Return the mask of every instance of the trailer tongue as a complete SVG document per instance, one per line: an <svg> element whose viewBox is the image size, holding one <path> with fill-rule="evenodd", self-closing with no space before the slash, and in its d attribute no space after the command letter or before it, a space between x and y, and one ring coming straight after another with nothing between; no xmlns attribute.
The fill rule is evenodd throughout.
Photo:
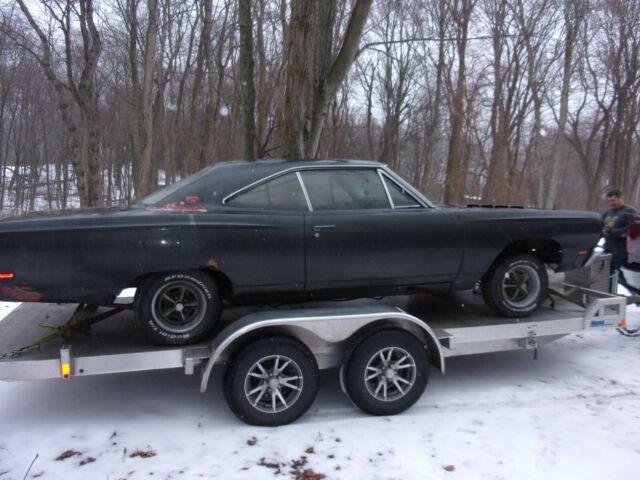
<svg viewBox="0 0 640 480"><path fill-rule="evenodd" d="M608 259L605 255L580 271L572 272L553 287L552 299L540 311L523 321L498 317L487 309L479 296L469 292L438 296L429 294L385 299L384 303L373 300L321 304L305 308L285 307L266 311L228 310L226 325L208 343L176 348L156 347L144 344L141 332L134 328L133 315L128 311L116 312L111 320L94 324L89 331L77 333L70 338L57 338L33 348L20 351L43 336L41 321L58 326L75 311L73 306L29 304L20 306L0 323L0 377L4 381L82 377L103 374L181 368L188 376L200 370L202 392L208 387L214 366L226 366L224 388L229 405L237 416L250 424L277 425L291 422L304 413L316 395L318 370L340 367L343 389L357 406L371 414L394 414L409 408L419 397L426 386L430 364L444 373L447 357L523 349L533 351L565 335L586 330L618 327L624 321L626 299L603 291L608 282Z"/></svg>

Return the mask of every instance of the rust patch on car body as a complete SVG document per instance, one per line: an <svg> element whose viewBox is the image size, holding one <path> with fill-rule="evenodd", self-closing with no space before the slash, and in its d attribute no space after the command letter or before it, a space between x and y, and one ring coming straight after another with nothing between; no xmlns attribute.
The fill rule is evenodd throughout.
<svg viewBox="0 0 640 480"><path fill-rule="evenodd" d="M198 213L207 212L206 207L185 202L171 202L158 207L152 207L152 210L161 211L175 211L185 213Z"/></svg>
<svg viewBox="0 0 640 480"><path fill-rule="evenodd" d="M43 294L37 291L33 287L26 285L19 286L15 285L10 286L0 286L0 297L9 301L24 302L38 302L42 300Z"/></svg>

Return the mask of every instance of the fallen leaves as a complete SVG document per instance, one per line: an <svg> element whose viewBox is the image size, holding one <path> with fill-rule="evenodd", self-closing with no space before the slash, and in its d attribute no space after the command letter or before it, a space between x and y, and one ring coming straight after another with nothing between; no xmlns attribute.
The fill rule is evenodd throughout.
<svg viewBox="0 0 640 480"><path fill-rule="evenodd" d="M259 466L262 466L267 468L274 469L274 474L279 475L281 472L281 467L285 466L285 464L280 465L282 464L275 462L270 462L266 461L265 457L262 457L258 463Z"/></svg>
<svg viewBox="0 0 640 480"><path fill-rule="evenodd" d="M157 455L155 451L151 449L147 449L149 450L137 450L130 454L129 457L132 458L137 458L135 457L144 458L149 458L153 457Z"/></svg>
<svg viewBox="0 0 640 480"><path fill-rule="evenodd" d="M55 461L63 461L67 459L77 455L81 455L81 453L77 451L70 449L69 449L60 454L59 456L55 458Z"/></svg>
<svg viewBox="0 0 640 480"><path fill-rule="evenodd" d="M88 457L79 462L79 466L84 466L90 463L92 463L96 461L96 459L92 457Z"/></svg>
<svg viewBox="0 0 640 480"><path fill-rule="evenodd" d="M289 473L294 480L322 480L326 478L326 475L316 472L312 468L307 468L308 461L307 456L303 455L298 458L290 461L289 465L291 469ZM287 464L278 462L268 461L263 456L258 463L258 465L268 468L273 469L275 475L279 475L282 473L282 469L287 466ZM308 447L305 453L315 453L314 447Z"/></svg>

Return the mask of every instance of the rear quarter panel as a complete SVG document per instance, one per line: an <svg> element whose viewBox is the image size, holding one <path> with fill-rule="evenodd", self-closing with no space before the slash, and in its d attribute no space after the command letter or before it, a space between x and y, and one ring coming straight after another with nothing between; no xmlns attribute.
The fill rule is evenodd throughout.
<svg viewBox="0 0 640 480"><path fill-rule="evenodd" d="M587 257L578 255L578 251L584 249L591 250L598 241L600 234L599 214L584 212L545 211L529 209L487 208L466 208L457 211L463 227L464 247L464 254L460 272L454 288L468 288L477 282L504 250L511 245L524 240L552 240L558 243L562 251L562 262L559 269L566 270L577 267Z"/></svg>

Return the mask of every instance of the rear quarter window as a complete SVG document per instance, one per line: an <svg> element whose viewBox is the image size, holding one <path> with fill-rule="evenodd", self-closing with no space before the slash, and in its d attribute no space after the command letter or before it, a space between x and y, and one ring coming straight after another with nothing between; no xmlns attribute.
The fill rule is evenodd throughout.
<svg viewBox="0 0 640 480"><path fill-rule="evenodd" d="M291 173L276 178L261 184L237 195L226 201L226 205L236 207L265 210L294 211L307 211L308 207L299 181L295 173Z"/></svg>

